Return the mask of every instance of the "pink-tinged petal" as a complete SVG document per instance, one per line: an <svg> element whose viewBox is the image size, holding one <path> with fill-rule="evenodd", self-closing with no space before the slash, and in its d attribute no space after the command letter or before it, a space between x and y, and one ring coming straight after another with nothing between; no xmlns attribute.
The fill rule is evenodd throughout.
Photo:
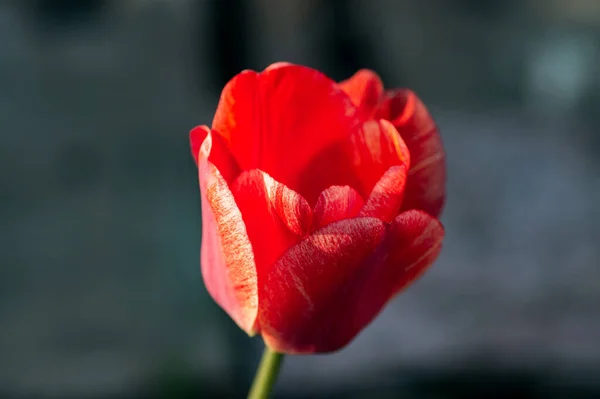
<svg viewBox="0 0 600 399"><path fill-rule="evenodd" d="M252 244L256 265L258 280L262 281L264 275L284 252L297 243L307 235L310 229L312 221L312 210L306 201L302 196L275 180L263 171L255 169L250 171L243 172L232 185L232 191L243 218L249 238Z"/></svg>
<svg viewBox="0 0 600 399"><path fill-rule="evenodd" d="M315 204L322 190L322 186L329 187L325 184L352 187L364 198L368 197L376 184L390 167L398 165L406 165L407 169L410 162L410 155L408 149L392 124L385 120L369 120L362 124L361 129L351 134L344 140L337 143L323 151L311 161L301 175L300 186L300 191L311 204Z"/></svg>
<svg viewBox="0 0 600 399"><path fill-rule="evenodd" d="M224 177L210 160L210 156L215 150L210 132L208 132L198 152L198 166L202 208L202 235L201 268L207 290L214 299L244 331L251 335L256 333L255 323L257 319L258 299L257 277L253 249L243 222L241 213Z"/></svg>
<svg viewBox="0 0 600 399"><path fill-rule="evenodd" d="M373 189L367 201L361 210L359 215L363 217L376 217L386 222L391 222L398 214L402 205L406 181L407 173L406 165L400 165L389 168L377 183Z"/></svg>
<svg viewBox="0 0 600 399"><path fill-rule="evenodd" d="M349 186L333 186L321 192L314 209L313 225L311 230L317 230L327 225L338 221L355 217L364 205L364 201L358 192Z"/></svg>
<svg viewBox="0 0 600 399"><path fill-rule="evenodd" d="M441 214L445 200L445 186L446 176L445 155L441 138L436 125L425 106L411 90L400 90L392 92L388 92L377 116L389 119L394 125L404 140L411 154L411 166L408 174L407 185L402 210L416 209L424 210L437 218Z"/></svg>
<svg viewBox="0 0 600 399"><path fill-rule="evenodd" d="M345 346L376 317L389 301L418 277L432 264L439 254L444 231L439 221L421 211L408 211L398 216L387 229L371 218L346 220L328 226L290 250L272 270L265 285L260 286L260 298L270 305L266 308L260 307L259 316L265 341L271 348L287 353L310 353L335 351Z"/></svg>
<svg viewBox="0 0 600 399"><path fill-rule="evenodd" d="M297 65L283 64L273 66L261 72L245 71L233 78L224 88L213 122L213 129L221 134L237 160L242 170L260 169L291 189L305 195L298 187L298 176L311 159L326 148L348 136L360 127L357 109L336 83L317 70ZM319 192L331 185L321 186Z"/></svg>
<svg viewBox="0 0 600 399"><path fill-rule="evenodd" d="M211 135L211 147L208 151L210 152L208 156L209 162L213 164L218 169L225 180L229 183L233 181L241 172L240 168L232 154L221 136L217 134L211 134L211 130L206 126L198 126L191 130L189 138L191 151L197 166L199 158L201 145L205 140L208 135Z"/></svg>
<svg viewBox="0 0 600 399"><path fill-rule="evenodd" d="M348 79L339 83L339 87L349 96L352 101L358 108L363 119L371 119L375 112L384 93L384 86L379 76L374 71L366 69L361 69Z"/></svg>
<svg viewBox="0 0 600 399"><path fill-rule="evenodd" d="M326 351L337 349L347 338L344 331L348 321L338 316L344 314L345 301L352 301L352 296L339 297L340 289L344 289L348 280L353 280L357 269L368 256L374 251L385 235L385 227L383 222L374 218L355 218L340 221L329 225L317 231L286 252L271 269L260 286L260 305L259 316L262 335L267 345L276 350L287 353L308 353Z"/></svg>

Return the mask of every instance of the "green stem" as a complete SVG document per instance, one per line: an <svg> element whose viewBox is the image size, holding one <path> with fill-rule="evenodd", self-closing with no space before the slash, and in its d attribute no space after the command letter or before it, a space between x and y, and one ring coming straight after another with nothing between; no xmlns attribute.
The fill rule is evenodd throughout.
<svg viewBox="0 0 600 399"><path fill-rule="evenodd" d="M248 395L248 399L268 399L277 379L284 355L265 347L254 381Z"/></svg>

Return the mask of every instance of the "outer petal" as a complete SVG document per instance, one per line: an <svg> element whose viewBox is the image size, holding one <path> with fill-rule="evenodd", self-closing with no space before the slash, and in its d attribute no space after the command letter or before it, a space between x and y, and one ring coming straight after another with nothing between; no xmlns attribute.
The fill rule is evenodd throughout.
<svg viewBox="0 0 600 399"><path fill-rule="evenodd" d="M342 297L349 298L345 303L345 314L336 317L343 317L347 319L345 336L349 341L374 319L391 299L422 275L437 258L441 250L444 230L440 222L424 212L413 210L401 214L393 221L388 230L384 240L377 250L362 266L340 291L338 305L342 307Z"/></svg>
<svg viewBox="0 0 600 399"><path fill-rule="evenodd" d="M312 231L317 230L329 224L345 219L354 218L360 211L364 204L364 201L358 192L349 186L332 186L321 193L315 206L314 213Z"/></svg>
<svg viewBox="0 0 600 399"><path fill-rule="evenodd" d="M345 331L349 320L344 320L342 301L351 301L350 297L341 298L339 290L345 286L345 282L352 278L363 261L373 252L384 236L385 230L383 222L374 218L345 219L331 224L316 232L289 250L274 266L261 284L260 295L261 306L259 316L263 337L267 345L276 350L288 353L309 353L326 351L339 348L347 339Z"/></svg>
<svg viewBox="0 0 600 399"><path fill-rule="evenodd" d="M390 167L398 165L405 165L407 169L410 163L410 155L408 149L392 124L385 120L370 120L362 124L361 129L349 135L347 139L338 142L323 151L311 161L301 175L300 189L310 203L315 203L321 191L323 186L327 187L331 185L350 186L356 189L363 198L367 198L378 181Z"/></svg>
<svg viewBox="0 0 600 399"><path fill-rule="evenodd" d="M198 160L200 148L206 137L210 133L210 129L206 126L197 126L190 131L189 139L190 143L190 148L195 162L198 167Z"/></svg>
<svg viewBox="0 0 600 399"><path fill-rule="evenodd" d="M297 243L308 234L312 221L312 210L304 198L284 185L276 181L263 171L255 169L241 174L232 185L232 190L237 204L241 212L253 250L255 259L258 281L262 281L263 277L285 251Z"/></svg>
<svg viewBox="0 0 600 399"><path fill-rule="evenodd" d="M339 87L349 96L352 101L358 108L363 119L371 119L379 105L380 100L384 92L384 86L379 76L374 71L367 69L361 69L348 79L339 83Z"/></svg>
<svg viewBox="0 0 600 399"><path fill-rule="evenodd" d="M411 210L402 213L393 221L388 231L385 243L380 249L380 253L385 252L389 254L386 258L383 269L385 277L390 279L389 289L392 296L397 294L401 290L406 287L421 275L438 257L442 247L442 243L445 233L444 228L440 221L420 210ZM373 290L378 289L372 285Z"/></svg>
<svg viewBox="0 0 600 399"><path fill-rule="evenodd" d="M411 165L402 210L421 209L436 217L440 216L445 200L445 185L446 175L445 156L441 138L435 123L424 105L414 93L408 90L399 90L386 93L386 97L377 115L390 120L394 125L404 140L411 154Z"/></svg>
<svg viewBox="0 0 600 399"><path fill-rule="evenodd" d="M271 305L267 310L261 308L259 313L266 343L274 349L289 353L306 353L335 351L345 346L376 317L388 301L425 271L439 255L444 232L440 222L421 211L409 211L398 216L385 233L370 218L347 220L331 225L322 230L323 235L304 241L285 255L269 276L266 287L261 289L261 301L264 297ZM354 238L365 241L362 247L350 245L351 251L339 242L352 242ZM349 227L353 222L363 224L354 232ZM328 234L338 230L338 235L331 239ZM346 241L334 239L343 236L347 233ZM334 247L333 251L322 250ZM382 233L386 237L381 240Z"/></svg>
<svg viewBox="0 0 600 399"><path fill-rule="evenodd" d="M298 176L312 158L322 150L346 137L359 128L360 124L356 108L337 84L318 71L306 67L282 63L270 67L260 73L245 71L233 78L224 88L213 122L213 128L222 135L243 170L260 169L290 188L303 194L298 188ZM326 184L320 191L332 184Z"/></svg>
<svg viewBox="0 0 600 399"><path fill-rule="evenodd" d="M257 317L258 299L257 276L253 251L241 214L222 174L210 160L210 156L219 149L212 140L213 136L208 132L199 151L198 164L202 206L202 238L201 265L203 277L208 291L213 298L232 318L243 330L250 334L256 333L254 326Z"/></svg>
<svg viewBox="0 0 600 399"><path fill-rule="evenodd" d="M191 130L189 138L190 142L191 151L197 166L198 166L201 145L205 140L208 135L211 135L211 148L208 156L209 162L213 164L218 169L225 180L229 183L241 172L240 167L220 135L211 133L210 129L206 126L198 126Z"/></svg>

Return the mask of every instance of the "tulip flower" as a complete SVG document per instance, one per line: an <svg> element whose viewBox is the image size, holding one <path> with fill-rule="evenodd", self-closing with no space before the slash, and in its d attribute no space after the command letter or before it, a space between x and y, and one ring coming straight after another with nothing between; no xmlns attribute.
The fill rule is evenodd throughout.
<svg viewBox="0 0 600 399"><path fill-rule="evenodd" d="M277 367L282 354L326 353L341 349L354 339L394 297L422 274L440 254L444 230L439 218L445 201L445 155L437 127L423 104L413 92L405 89L387 91L374 71L362 70L339 84L313 68L278 62L261 72L242 71L224 87L211 127L197 126L190 134L192 153L198 166L202 214L201 268L206 287L212 297L244 331L251 335L260 334L267 347L258 386L264 386Z"/></svg>

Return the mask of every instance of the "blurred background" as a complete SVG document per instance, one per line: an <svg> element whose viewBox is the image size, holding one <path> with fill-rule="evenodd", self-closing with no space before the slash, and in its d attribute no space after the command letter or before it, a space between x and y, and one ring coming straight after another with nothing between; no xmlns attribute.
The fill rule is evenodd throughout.
<svg viewBox="0 0 600 399"><path fill-rule="evenodd" d="M334 355L287 358L276 392L277 398L600 398L600 131L600 1L596 0L111 0L4 0L0 4L0 398L233 398L245 396L263 347L259 339L248 339L207 295L199 272L200 212L197 172L188 148L188 131L197 124L210 124L222 85L243 68L261 69L282 59L318 68L339 81L363 66L377 70L388 87L411 87L422 97L440 126L447 150L449 171L445 250L431 271L395 301L349 347Z"/></svg>

